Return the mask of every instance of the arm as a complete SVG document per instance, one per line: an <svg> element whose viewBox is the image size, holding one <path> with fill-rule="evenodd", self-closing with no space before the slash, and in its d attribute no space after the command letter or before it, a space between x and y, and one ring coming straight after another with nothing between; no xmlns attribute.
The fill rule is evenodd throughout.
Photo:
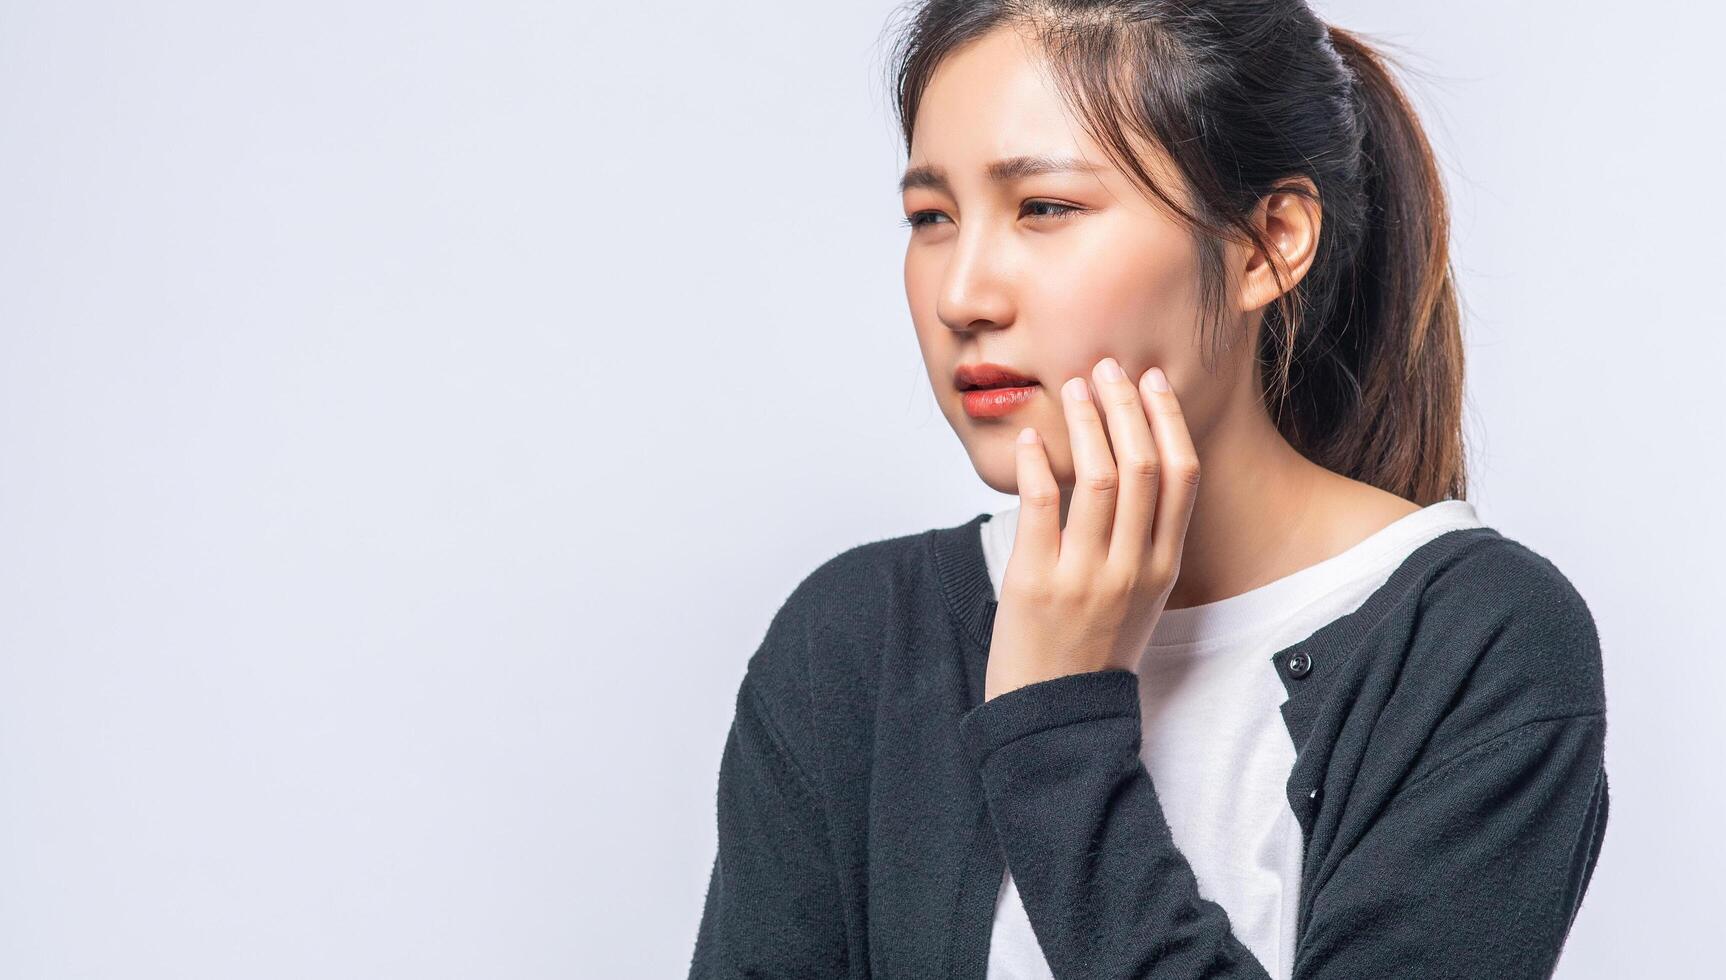
<svg viewBox="0 0 1726 980"><path fill-rule="evenodd" d="M1295 977L1395 974L1418 977L1550 978L1598 858L1608 814L1608 787L1603 758L1605 719L1601 712L1526 721L1438 764L1404 788L1318 891L1296 952Z"/></svg>
<svg viewBox="0 0 1726 980"><path fill-rule="evenodd" d="M1596 860L1608 808L1603 759L1604 715L1593 713L1527 722L1428 768L1396 796L1317 888L1297 944L1294 977L1318 980L1369 977L1548 977ZM1200 896L1192 869L1173 841L1153 785L1141 759L1137 678L1132 671L1106 670L1067 675L1012 690L972 708L960 722L967 750L980 772L997 835L1051 969L1061 978L1267 978L1266 969L1232 933L1224 908Z"/></svg>
<svg viewBox="0 0 1726 980"><path fill-rule="evenodd" d="M790 753L746 675L737 695L735 715L722 755L717 796L718 843L689 975L692 980L747 977L813 979L847 976L847 948L839 894L819 797L808 777Z"/></svg>

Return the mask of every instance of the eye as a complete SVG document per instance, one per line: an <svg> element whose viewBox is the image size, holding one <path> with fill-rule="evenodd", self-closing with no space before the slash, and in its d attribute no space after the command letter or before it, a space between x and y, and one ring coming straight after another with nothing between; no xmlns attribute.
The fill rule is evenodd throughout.
<svg viewBox="0 0 1726 980"><path fill-rule="evenodd" d="M1043 213L1029 216L1062 219L1085 210L1078 207L1042 200L1032 200L1025 203L1025 209L1048 209ZM935 223L934 219L946 217L940 212L925 210L916 212L900 221L901 225L915 229L922 226Z"/></svg>
<svg viewBox="0 0 1726 980"><path fill-rule="evenodd" d="M1039 207L1054 209L1056 213L1050 214L1045 216L1056 218L1065 218L1082 210L1081 208L1057 203L1051 201L1034 200L1026 202L1026 209Z"/></svg>

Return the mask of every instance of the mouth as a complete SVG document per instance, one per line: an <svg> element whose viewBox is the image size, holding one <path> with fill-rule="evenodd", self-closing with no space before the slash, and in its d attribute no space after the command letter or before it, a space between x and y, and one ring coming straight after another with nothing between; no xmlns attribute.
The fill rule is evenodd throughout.
<svg viewBox="0 0 1726 980"><path fill-rule="evenodd" d="M984 363L971 365L961 365L955 372L955 385L961 393L962 405L967 414L976 419L996 418L1009 414L1036 396L1039 385L1037 381L1015 370L996 364Z"/></svg>
<svg viewBox="0 0 1726 980"><path fill-rule="evenodd" d="M1035 386L1038 381L1013 369L993 363L963 364L956 369L954 377L955 386L961 391L1002 388L1014 388Z"/></svg>

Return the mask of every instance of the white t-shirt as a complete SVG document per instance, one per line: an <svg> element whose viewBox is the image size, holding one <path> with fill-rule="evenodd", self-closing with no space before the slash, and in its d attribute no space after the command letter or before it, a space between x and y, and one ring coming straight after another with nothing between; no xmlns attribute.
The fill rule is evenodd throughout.
<svg viewBox="0 0 1726 980"><path fill-rule="evenodd" d="M1402 517L1344 552L1258 588L1215 602L1162 612L1139 666L1142 733L1141 752L1175 841L1193 868L1201 895L1226 910L1232 931L1275 979L1292 974L1302 857L1302 835L1286 796L1286 784L1297 754L1280 709L1287 694L1270 656L1360 606L1413 550L1442 532L1481 525L1470 501L1444 500ZM992 924L987 980L1053 980L1009 870L1005 873ZM998 600L1020 510L1016 505L980 524L983 552Z"/></svg>

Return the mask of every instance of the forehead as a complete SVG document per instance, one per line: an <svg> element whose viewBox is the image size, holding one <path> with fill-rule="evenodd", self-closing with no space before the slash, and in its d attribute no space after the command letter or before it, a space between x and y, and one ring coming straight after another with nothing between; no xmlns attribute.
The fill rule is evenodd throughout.
<svg viewBox="0 0 1726 980"><path fill-rule="evenodd" d="M921 97L913 130L910 166L932 165L953 171L958 179L965 179L991 161L1024 155L1082 157L1105 167L1108 161L1070 114L1035 44L1010 27L997 29L948 55L933 73Z"/></svg>
<svg viewBox="0 0 1726 980"><path fill-rule="evenodd" d="M1036 41L1013 28L1003 26L949 54L933 73L918 106L907 168L900 190L924 186L948 192L966 184L996 184L1041 173L1071 171L1077 178L1098 181L1118 200L1153 202L1153 198L1124 173L1071 112ZM1178 186L1165 157L1136 134L1128 134L1139 160L1163 187ZM1051 167L1062 162L1078 165L1076 169Z"/></svg>

